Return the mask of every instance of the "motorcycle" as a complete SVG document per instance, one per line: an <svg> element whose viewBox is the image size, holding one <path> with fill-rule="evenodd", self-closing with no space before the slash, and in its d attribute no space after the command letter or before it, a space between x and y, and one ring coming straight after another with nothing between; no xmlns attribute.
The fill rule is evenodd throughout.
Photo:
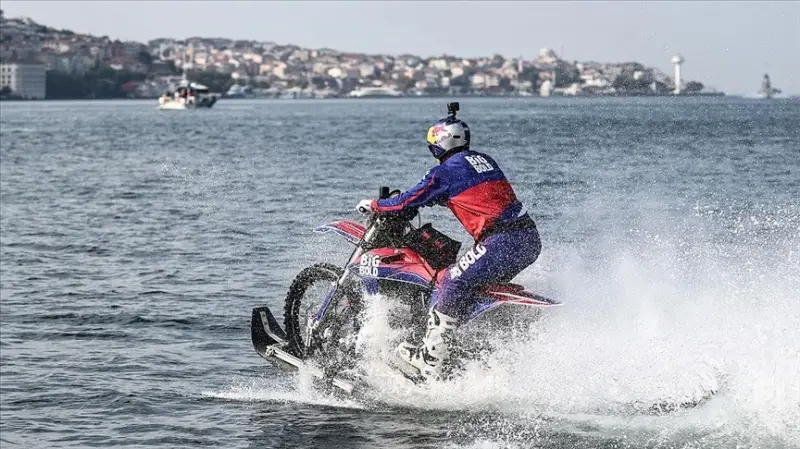
<svg viewBox="0 0 800 449"><path fill-rule="evenodd" d="M282 328L268 307L253 308L251 322L251 339L257 354L280 367L307 371L327 385L331 385L351 395L360 384L346 374L358 367L357 337L363 323L363 313L373 295L380 295L398 305L400 312L392 314L389 321L391 328L405 331L407 341L419 344L425 332L428 310L435 305L430 302L449 266L457 262L461 243L446 236L429 223L415 227L412 222L416 215L421 220L418 209L395 214L371 214L365 225L345 220L336 221L314 228L314 232L334 232L356 246L343 267L327 263L318 263L304 268L291 283L284 304L284 324ZM558 301L527 291L522 286L512 283L496 283L478 290L478 304L459 329L454 344L450 373L455 375L467 360L474 360L492 349L489 337L506 334L511 330L535 322L543 309L561 305ZM469 264L480 256L474 247L461 256L460 264ZM399 190L389 191L389 187L381 187L379 197L386 198L400 194ZM422 379L400 372L415 382Z"/></svg>

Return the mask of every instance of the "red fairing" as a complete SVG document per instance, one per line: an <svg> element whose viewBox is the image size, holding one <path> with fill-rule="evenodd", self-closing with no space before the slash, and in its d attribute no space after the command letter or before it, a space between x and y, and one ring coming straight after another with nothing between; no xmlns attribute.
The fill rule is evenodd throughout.
<svg viewBox="0 0 800 449"><path fill-rule="evenodd" d="M358 223L353 222L349 221L342 220L330 223L326 226L329 226L335 228L349 235L357 240L361 240L364 235L366 230L364 226Z"/></svg>
<svg viewBox="0 0 800 449"><path fill-rule="evenodd" d="M376 248L365 253L361 256L353 261L353 263L359 263L361 259L366 256L377 256L381 258L380 265L381 268L386 268L416 275L429 282L432 279L434 271L423 258L413 251L406 248ZM396 259L390 256L397 257Z"/></svg>
<svg viewBox="0 0 800 449"><path fill-rule="evenodd" d="M448 206L469 233L477 239L485 229L496 221L516 199L511 185L506 180L497 180L495 181L487 181L470 188L451 198L448 202Z"/></svg>
<svg viewBox="0 0 800 449"><path fill-rule="evenodd" d="M436 282L436 286L441 286L445 276L449 274L449 270L445 269L443 270L442 270L438 273Z"/></svg>

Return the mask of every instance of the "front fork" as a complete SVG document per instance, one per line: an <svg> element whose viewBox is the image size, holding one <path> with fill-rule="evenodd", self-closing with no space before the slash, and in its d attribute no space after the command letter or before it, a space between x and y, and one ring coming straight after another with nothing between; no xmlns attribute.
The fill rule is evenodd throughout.
<svg viewBox="0 0 800 449"><path fill-rule="evenodd" d="M374 220L358 243L348 259L342 274L337 280L333 287L327 295L317 313L315 314L313 322L306 328L306 341L313 342L312 338L323 319L329 306L340 289L349 279L353 275L348 268L353 262L364 253L365 242L371 241L378 227ZM322 338L324 339L330 336L323 333ZM329 327L325 332L330 333Z"/></svg>

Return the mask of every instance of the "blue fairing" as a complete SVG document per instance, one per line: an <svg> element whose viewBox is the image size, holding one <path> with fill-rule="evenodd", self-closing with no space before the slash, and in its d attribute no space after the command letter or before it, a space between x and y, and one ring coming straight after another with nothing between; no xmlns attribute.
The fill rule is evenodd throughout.
<svg viewBox="0 0 800 449"><path fill-rule="evenodd" d="M364 274L360 273L360 265L355 265L355 264L348 267L353 273L363 279L382 279L400 282L405 282L425 287L429 287L429 281L419 275L397 268L387 267L383 266L378 268L378 273L376 277L369 274Z"/></svg>

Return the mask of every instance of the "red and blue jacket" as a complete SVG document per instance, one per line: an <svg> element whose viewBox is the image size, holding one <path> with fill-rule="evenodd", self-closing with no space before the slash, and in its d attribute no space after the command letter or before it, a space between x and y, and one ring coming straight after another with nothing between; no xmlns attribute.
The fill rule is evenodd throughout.
<svg viewBox="0 0 800 449"><path fill-rule="evenodd" d="M525 209L516 196L510 184L496 162L488 155L470 150L464 150L454 154L435 167L431 168L417 185L395 197L372 201L372 209L378 213L390 213L423 206L446 205L475 240L479 241L483 233L492 227L510 223L527 216Z"/></svg>

